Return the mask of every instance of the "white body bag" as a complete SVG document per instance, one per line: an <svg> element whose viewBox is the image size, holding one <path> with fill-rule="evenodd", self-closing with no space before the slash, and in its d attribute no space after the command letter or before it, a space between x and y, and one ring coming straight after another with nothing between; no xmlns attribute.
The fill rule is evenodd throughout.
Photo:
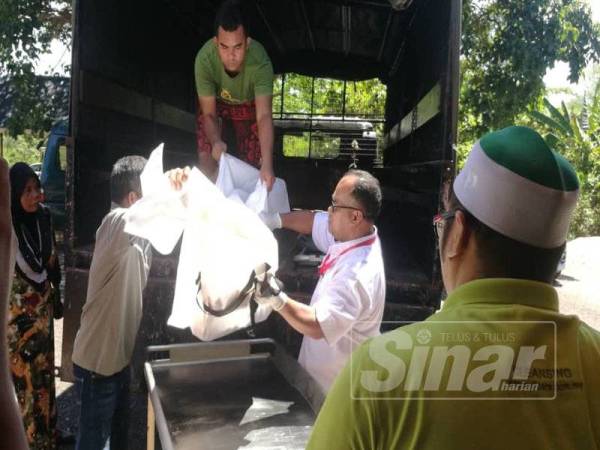
<svg viewBox="0 0 600 450"><path fill-rule="evenodd" d="M131 207L127 214L126 232L149 240L159 253L170 255L183 232L172 311L167 324L179 328L190 328L193 334L201 340L212 340L249 326L251 322L250 306L251 294L241 295L251 283L254 268L265 262L275 271L278 266L278 246L273 234L258 217L259 212L290 212L286 185L281 179L277 179L270 194L262 183L257 169L227 154L221 156L216 186L195 167L180 191L174 190L163 173L162 160L163 144L153 151L141 176L143 197ZM258 306L253 317L257 323L265 320L271 312L271 307Z"/></svg>

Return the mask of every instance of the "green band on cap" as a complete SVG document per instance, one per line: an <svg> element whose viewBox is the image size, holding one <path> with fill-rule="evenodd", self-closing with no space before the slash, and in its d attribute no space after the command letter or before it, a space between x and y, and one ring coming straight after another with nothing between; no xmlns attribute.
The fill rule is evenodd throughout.
<svg viewBox="0 0 600 450"><path fill-rule="evenodd" d="M550 149L541 136L529 127L512 126L495 132L489 133L480 140L481 147L488 157L509 170L534 182L553 189L565 191L576 191L579 187L577 176L571 165L558 153Z"/></svg>

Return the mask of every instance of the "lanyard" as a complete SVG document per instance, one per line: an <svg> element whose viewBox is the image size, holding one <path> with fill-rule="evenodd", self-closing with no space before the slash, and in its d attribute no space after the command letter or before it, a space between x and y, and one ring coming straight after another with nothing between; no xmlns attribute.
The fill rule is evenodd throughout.
<svg viewBox="0 0 600 450"><path fill-rule="evenodd" d="M351 246L347 248L341 252L339 254L336 258L331 258L329 253L326 255L318 269L319 276L323 276L336 262L341 256L350 251L360 247L372 245L376 239L376 235L374 237Z"/></svg>

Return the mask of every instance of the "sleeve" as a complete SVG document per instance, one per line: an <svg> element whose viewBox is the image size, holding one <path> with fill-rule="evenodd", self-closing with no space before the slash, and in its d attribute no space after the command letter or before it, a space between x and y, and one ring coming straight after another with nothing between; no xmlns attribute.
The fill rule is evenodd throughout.
<svg viewBox="0 0 600 450"><path fill-rule="evenodd" d="M335 243L335 239L328 229L328 214L325 212L317 212L314 217L313 223L312 234L312 238L315 244L319 250L325 253L328 251L329 247Z"/></svg>
<svg viewBox="0 0 600 450"><path fill-rule="evenodd" d="M317 320L328 344L333 345L342 337L347 334L355 323L360 318L363 307L363 299L368 299L368 295L353 270L341 270L328 285L324 287L314 305Z"/></svg>
<svg viewBox="0 0 600 450"><path fill-rule="evenodd" d="M130 208L128 208L123 211L123 213L116 218L115 229L118 236L122 236L126 239L129 246L136 247L143 249L149 245L149 241L145 238L128 233L125 229L127 224L128 216L134 211Z"/></svg>
<svg viewBox="0 0 600 450"><path fill-rule="evenodd" d="M590 327L586 324L582 324L579 329L580 351L580 358L584 371L584 387L588 401L590 416L590 423L600 423L600 383L597 377L599 367L600 355L600 332ZM596 443L600 446L600 431L598 427L594 427L594 431Z"/></svg>
<svg viewBox="0 0 600 450"><path fill-rule="evenodd" d="M196 57L194 68L197 94L199 97L210 96L216 96L217 89L216 82L213 75L208 58L205 57L201 48Z"/></svg>
<svg viewBox="0 0 600 450"><path fill-rule="evenodd" d="M125 227L127 222L127 215L133 211L130 207L122 210L120 214L116 214L113 219L113 230L111 234L113 240L118 238L118 249L116 250L119 254L133 251L142 256L149 266L151 263L151 256L152 258L150 243L147 239L131 234L125 231Z"/></svg>
<svg viewBox="0 0 600 450"><path fill-rule="evenodd" d="M375 427L376 420L375 418L376 412L373 406L375 402L363 399L361 395L352 384L352 380L357 380L360 375L358 371L361 367L362 355L367 351L364 344L353 355L351 359L336 379L318 415L307 446L308 450L319 450L323 449L334 450L345 450L349 449L362 450L377 448L378 439L375 439L377 431Z"/></svg>
<svg viewBox="0 0 600 450"><path fill-rule="evenodd" d="M274 76L273 69L272 65L265 54L265 61L260 64L256 71L256 75L254 89L254 93L255 97L269 95L273 95L273 80Z"/></svg>

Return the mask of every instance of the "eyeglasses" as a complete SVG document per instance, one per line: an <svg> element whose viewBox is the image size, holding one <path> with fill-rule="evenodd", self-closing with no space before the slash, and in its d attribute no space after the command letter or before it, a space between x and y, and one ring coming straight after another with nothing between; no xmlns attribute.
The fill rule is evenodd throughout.
<svg viewBox="0 0 600 450"><path fill-rule="evenodd" d="M445 226L445 222L449 219L453 218L458 210L459 209L448 211L435 215L433 219L433 224L434 232L436 235L436 237L439 241Z"/></svg>
<svg viewBox="0 0 600 450"><path fill-rule="evenodd" d="M332 213L335 213L336 209L349 209L359 211L364 215L365 214L363 210L359 208L350 206L342 205L337 205L333 201L329 207L330 208Z"/></svg>

